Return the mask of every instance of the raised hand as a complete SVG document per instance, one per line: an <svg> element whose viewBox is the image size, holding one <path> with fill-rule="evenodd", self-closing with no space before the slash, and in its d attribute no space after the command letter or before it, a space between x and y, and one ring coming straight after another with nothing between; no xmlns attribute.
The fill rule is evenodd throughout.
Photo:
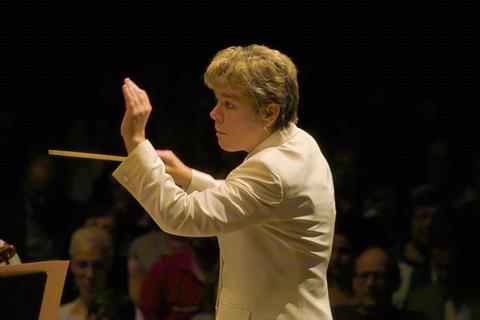
<svg viewBox="0 0 480 320"><path fill-rule="evenodd" d="M124 96L126 110L121 125L121 134L125 144L128 153L130 153L137 145L146 140L145 130L148 119L152 109L148 95L145 90L138 87L130 78L126 78L122 87L123 96Z"/></svg>

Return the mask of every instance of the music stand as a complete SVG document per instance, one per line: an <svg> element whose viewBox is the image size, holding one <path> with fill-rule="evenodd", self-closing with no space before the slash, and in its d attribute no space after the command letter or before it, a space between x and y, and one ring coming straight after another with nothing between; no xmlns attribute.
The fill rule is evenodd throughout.
<svg viewBox="0 0 480 320"><path fill-rule="evenodd" d="M49 320L56 319L59 307L64 285L69 263L69 261L62 260L47 261L7 265L0 266L0 317L7 319L24 320Z"/></svg>

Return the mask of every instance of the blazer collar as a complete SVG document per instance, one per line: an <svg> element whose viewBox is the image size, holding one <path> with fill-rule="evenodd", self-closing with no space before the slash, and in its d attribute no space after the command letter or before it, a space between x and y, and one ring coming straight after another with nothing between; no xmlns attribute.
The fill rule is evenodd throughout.
<svg viewBox="0 0 480 320"><path fill-rule="evenodd" d="M247 155L246 159L266 148L281 146L284 142L289 140L298 133L300 129L292 122L288 127L275 131L269 136L259 144Z"/></svg>

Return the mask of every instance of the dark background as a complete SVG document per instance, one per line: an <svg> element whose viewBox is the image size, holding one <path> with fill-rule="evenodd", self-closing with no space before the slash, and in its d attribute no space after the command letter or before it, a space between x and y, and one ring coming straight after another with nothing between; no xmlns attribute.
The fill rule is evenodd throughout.
<svg viewBox="0 0 480 320"><path fill-rule="evenodd" d="M457 167L461 176L462 163L478 150L477 113L479 99L479 27L476 2L442 1L421 2L389 1L240 1L230 4L224 1L96 1L3 1L0 5L0 125L2 190L1 235L15 243L21 218L15 212L21 197L21 178L31 155L51 149L62 149L103 153L125 154L118 131L124 110L120 84L125 76L131 77L149 92L154 108L151 123L151 138L158 147L175 149L183 156L191 156L190 164L200 167L207 165L201 154L218 153L214 139L212 123L208 117L209 93L202 83L202 72L215 52L227 46L260 43L276 48L291 56L298 67L301 92L300 125L315 134L326 153L336 145L346 145L359 151L370 185L377 180L390 179L406 184L414 184L428 143L438 138L455 141ZM93 134L98 130L108 135L95 145L84 146L66 138L74 120L81 117L91 124Z"/></svg>

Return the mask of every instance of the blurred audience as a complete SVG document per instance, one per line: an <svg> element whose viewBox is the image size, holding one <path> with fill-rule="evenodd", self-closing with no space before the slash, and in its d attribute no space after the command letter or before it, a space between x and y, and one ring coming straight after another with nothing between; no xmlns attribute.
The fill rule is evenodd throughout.
<svg viewBox="0 0 480 320"><path fill-rule="evenodd" d="M361 228L363 235L363 241L365 244L380 244L384 246L392 246L398 243L400 239L402 217L401 215L402 211L400 194L396 189L392 183L379 183L371 188L364 196L361 218Z"/></svg>
<svg viewBox="0 0 480 320"><path fill-rule="evenodd" d="M331 308L341 305L352 305L356 302L352 286L353 266L353 262L355 255L355 251L351 235L345 226L341 222L337 220L329 266L327 272L328 288Z"/></svg>
<svg viewBox="0 0 480 320"><path fill-rule="evenodd" d="M438 238L433 245L432 252L432 263L435 273L435 278L433 282L413 290L407 298L405 309L412 310L421 313L429 320L469 320L480 319L480 296L474 287L475 285L472 281L474 277L469 272L469 270L462 267L466 262L460 254L456 239L450 237Z"/></svg>
<svg viewBox="0 0 480 320"><path fill-rule="evenodd" d="M62 304L59 309L58 320L64 320L85 319L88 315L88 309L93 300L103 292L113 286L109 281L110 274L113 267L114 249L112 235L105 230L96 226L86 226L78 229L72 234L70 244L70 271L73 275L75 287L78 292L77 296L71 301Z"/></svg>
<svg viewBox="0 0 480 320"><path fill-rule="evenodd" d="M114 290L109 289L104 291L92 300L88 308L88 316L87 320L136 320L136 310L135 305L128 295L120 293Z"/></svg>
<svg viewBox="0 0 480 320"><path fill-rule="evenodd" d="M411 181L415 184L412 189L413 192L419 192L425 189L435 189L439 197L445 202L450 202L457 191L458 187L458 175L455 174L456 170L454 170L453 155L454 149L451 141L446 138L443 139L438 137L430 142L427 147L425 159L418 162L423 166L423 170L420 171L420 181Z"/></svg>
<svg viewBox="0 0 480 320"><path fill-rule="evenodd" d="M460 187L452 202L452 207L457 210L462 210L462 209L474 206L480 206L480 153L473 155L472 159L471 164L466 166L466 180L464 184L460 186Z"/></svg>
<svg viewBox="0 0 480 320"><path fill-rule="evenodd" d="M399 265L401 275L399 288L394 294L394 302L397 307L403 307L404 301L412 290L423 285L430 283L432 279L430 258L432 241L432 236L437 226L444 209L441 203L437 190L429 186L425 186L424 188L415 190L412 194L406 209L407 228L406 233L406 237L397 244L394 249L397 261Z"/></svg>
<svg viewBox="0 0 480 320"><path fill-rule="evenodd" d="M352 286L354 291L357 302L355 305L349 305L337 306L332 309L335 320L419 320L425 318L419 314L412 311L403 310L398 308L392 304L392 294L398 288L400 281L400 276L397 264L393 257L388 250L381 247L367 247L356 257L354 267L354 274Z"/></svg>
<svg viewBox="0 0 480 320"><path fill-rule="evenodd" d="M23 199L26 221L26 251L23 256L25 261L37 261L57 258L67 251L66 247L73 220L76 216L66 217L65 211L68 207L68 203L62 189L62 185L63 181L59 175L58 168L53 160L45 154L34 154L26 170L23 183ZM60 224L62 228L58 227Z"/></svg>
<svg viewBox="0 0 480 320"><path fill-rule="evenodd" d="M332 175L335 185L337 215L343 219L353 222L358 220L360 216L359 208L361 207L361 195L359 183L361 172L360 172L358 155L355 149L346 143L334 146L330 150L326 150L332 159Z"/></svg>
<svg viewBox="0 0 480 320"><path fill-rule="evenodd" d="M127 264L128 272L128 290L131 298L137 305L139 302L139 297L141 285L148 272L154 263L162 257L166 255L171 254L179 250L189 243L186 238L173 235L163 232L150 217L149 224L150 226L148 231L138 236L132 240L129 248Z"/></svg>
<svg viewBox="0 0 480 320"><path fill-rule="evenodd" d="M175 253L160 258L150 269L142 284L139 300L139 306L146 320L208 320L214 320L216 295L218 278L218 243L216 237L209 238L189 238L190 245L184 247Z"/></svg>
<svg viewBox="0 0 480 320"><path fill-rule="evenodd" d="M358 146L362 138L354 136L360 126L341 131L337 137L324 146L332 159L332 169L336 190L337 222L328 273L329 296L335 319L416 319L419 313L432 320L479 320L480 265L473 258L477 249L475 240L480 214L480 153L472 143L462 147L445 129L446 120L440 101L426 97L418 101L409 132L383 149L383 155L371 161L370 153L379 147L375 144ZM23 160L24 178L14 183L23 185L16 210L9 204L7 211L20 210L21 223L14 226L14 237L21 238L21 259L12 245L0 239L0 264L67 258L71 260L59 319L140 319L140 306L148 319L213 319L218 257L214 242L178 237L163 232L134 200L111 176L113 164L101 161L81 159L57 159L40 152L33 152ZM73 119L64 138L66 144L81 150L114 154L123 149L121 141L113 141L110 134L109 112L100 114L96 111ZM192 137L163 126L154 126L157 145L175 145L184 153L195 153L190 157L201 167L207 167L221 178L228 168L242 159L244 155L219 152L216 143L192 143ZM211 96L199 96L198 112L208 112ZM390 130L387 122L370 129L371 138ZM0 127L10 129L14 127L12 119L0 112ZM201 130L205 124L191 119L191 125ZM9 179L3 192L11 196L11 183ZM200 150L208 151L210 157L195 157ZM12 219L6 220L4 214L5 229L12 229ZM380 112L387 100L382 99L378 105ZM368 248L357 257L360 248ZM7 195L5 203L12 202Z"/></svg>
<svg viewBox="0 0 480 320"><path fill-rule="evenodd" d="M84 213L86 218L83 226L89 227L90 226L99 228L109 233L111 237L113 249L112 260L112 268L110 272L110 280L115 284L117 288L123 292L127 292L127 275L126 258L122 251L123 242L126 241L119 227L119 221L117 212L115 212L109 204L104 203L84 209L86 213Z"/></svg>

